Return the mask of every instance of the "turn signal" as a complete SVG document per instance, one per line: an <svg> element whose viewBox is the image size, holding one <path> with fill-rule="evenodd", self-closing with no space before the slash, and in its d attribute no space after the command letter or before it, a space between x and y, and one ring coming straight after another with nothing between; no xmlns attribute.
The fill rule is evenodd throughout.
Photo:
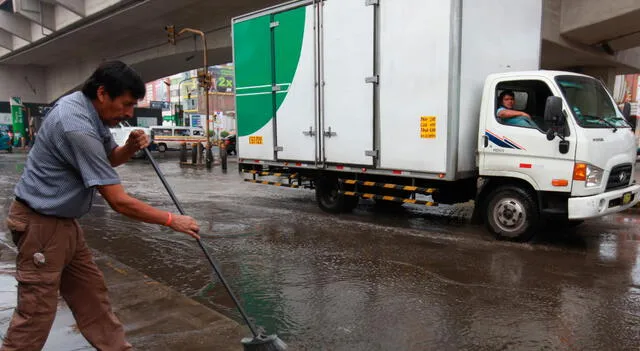
<svg viewBox="0 0 640 351"><path fill-rule="evenodd" d="M576 163L574 167L573 176L573 180L582 181L586 181L587 177L587 164L583 163Z"/></svg>
<svg viewBox="0 0 640 351"><path fill-rule="evenodd" d="M568 186L568 180L564 179L553 179L552 181L552 185L556 187L563 187Z"/></svg>

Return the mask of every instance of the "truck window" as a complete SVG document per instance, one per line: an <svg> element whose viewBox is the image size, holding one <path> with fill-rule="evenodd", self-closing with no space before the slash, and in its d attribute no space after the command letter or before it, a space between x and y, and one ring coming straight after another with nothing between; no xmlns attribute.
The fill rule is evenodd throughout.
<svg viewBox="0 0 640 351"><path fill-rule="evenodd" d="M203 135L202 131L198 130L193 130L193 135L196 136L201 136Z"/></svg>
<svg viewBox="0 0 640 351"><path fill-rule="evenodd" d="M544 120L544 110L547 97L552 95L551 90L545 82L538 80L519 80L515 81L508 81L499 83L496 88L495 110L495 117L499 123L516 128L527 128L536 129L545 134L548 128ZM509 106L503 105L509 101L508 96L511 96L511 102ZM506 109L507 113L501 113L499 112Z"/></svg>
<svg viewBox="0 0 640 351"><path fill-rule="evenodd" d="M571 108L571 112L578 124L584 128L593 128L630 127L623 117L605 89L600 82L590 77L572 76L558 76L556 80L561 88L562 92Z"/></svg>

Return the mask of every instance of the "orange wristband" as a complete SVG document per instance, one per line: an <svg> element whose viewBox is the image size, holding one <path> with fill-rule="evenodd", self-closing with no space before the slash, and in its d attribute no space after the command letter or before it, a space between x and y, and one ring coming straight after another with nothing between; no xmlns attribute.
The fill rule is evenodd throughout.
<svg viewBox="0 0 640 351"><path fill-rule="evenodd" d="M170 225L172 221L172 216L171 212L168 212L168 219L166 223L165 222L165 226L170 226Z"/></svg>

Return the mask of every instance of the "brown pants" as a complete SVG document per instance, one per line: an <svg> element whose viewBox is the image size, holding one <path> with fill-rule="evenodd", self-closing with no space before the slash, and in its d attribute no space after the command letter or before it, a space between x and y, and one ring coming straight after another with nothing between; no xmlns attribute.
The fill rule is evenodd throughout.
<svg viewBox="0 0 640 351"><path fill-rule="evenodd" d="M14 201L10 207L7 223L18 249L16 278L18 282L18 302L5 338L0 351L19 350L41 350L45 344L55 317L58 301L58 290L70 307L79 329L83 336L98 350L131 350L131 345L126 342L123 326L111 310L104 278L94 261L91 253L85 242L83 233L77 221L73 219L64 219L37 214L19 202ZM43 253L45 260L45 264L37 264L33 255L37 253Z"/></svg>

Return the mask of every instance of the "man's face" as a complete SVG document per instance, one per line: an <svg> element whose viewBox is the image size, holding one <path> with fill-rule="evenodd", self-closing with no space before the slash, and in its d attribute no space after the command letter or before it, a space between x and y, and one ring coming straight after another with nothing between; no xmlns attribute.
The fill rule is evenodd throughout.
<svg viewBox="0 0 640 351"><path fill-rule="evenodd" d="M96 108L99 114L100 118L107 126L112 127L116 126L120 122L133 117L133 111L138 101L128 91L121 95L112 99L104 88L105 87L100 87L97 92L97 101Z"/></svg>
<svg viewBox="0 0 640 351"><path fill-rule="evenodd" d="M513 109L514 103L515 105L515 100L513 96L507 95L506 94L503 98L503 106L507 108L508 109Z"/></svg>

